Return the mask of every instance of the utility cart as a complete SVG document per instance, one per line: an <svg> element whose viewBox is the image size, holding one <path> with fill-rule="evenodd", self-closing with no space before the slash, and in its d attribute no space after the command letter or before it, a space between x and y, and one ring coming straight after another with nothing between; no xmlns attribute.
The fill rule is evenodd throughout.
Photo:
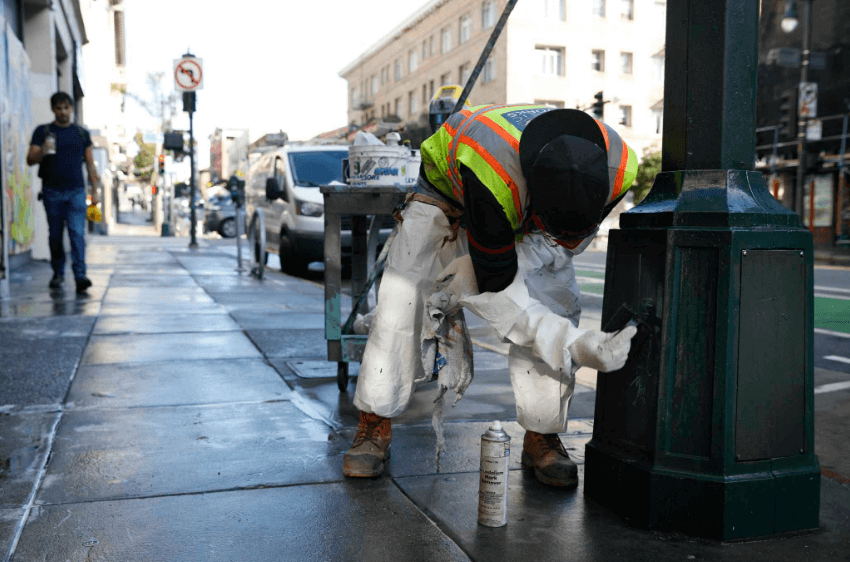
<svg viewBox="0 0 850 562"><path fill-rule="evenodd" d="M367 336L354 334L351 326L358 311L366 313L368 307L367 294L378 272L375 267L380 228L395 207L402 203L413 187L409 184L366 186L354 186L346 184L325 185L320 188L324 196L325 236L324 242L325 284L325 335L328 347L328 360L337 362L337 380L340 391L346 392L348 383L348 362L361 360ZM342 314L341 286L342 268L343 218L351 218L351 286L352 312L345 318ZM377 269L383 265L378 262Z"/></svg>

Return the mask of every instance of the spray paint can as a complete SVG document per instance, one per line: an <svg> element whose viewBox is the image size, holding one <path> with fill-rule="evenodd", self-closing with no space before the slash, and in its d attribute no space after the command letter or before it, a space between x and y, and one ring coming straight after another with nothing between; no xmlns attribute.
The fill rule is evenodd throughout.
<svg viewBox="0 0 850 562"><path fill-rule="evenodd" d="M479 524L491 527L500 527L507 524L507 507L510 448L510 438L503 429L499 421L494 421L486 432L481 436L481 451L478 520Z"/></svg>

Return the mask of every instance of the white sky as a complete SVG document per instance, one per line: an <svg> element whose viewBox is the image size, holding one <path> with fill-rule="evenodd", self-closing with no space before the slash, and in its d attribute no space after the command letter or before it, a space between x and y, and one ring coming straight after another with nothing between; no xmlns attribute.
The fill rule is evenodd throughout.
<svg viewBox="0 0 850 562"><path fill-rule="evenodd" d="M340 70L420 8L428 0L239 0L228 2L220 0L125 0L125 19L128 89L145 99L153 98L146 75L151 72L164 72L163 84L165 93L173 91L173 60L181 57L187 50L203 60L203 89L198 92L194 126L195 139L199 141L199 163L203 168L209 160L207 137L217 128L249 128L251 141L268 132L286 131L292 140L304 139L347 124L347 84L338 74ZM128 102L128 114L140 129L154 130L155 121L132 102ZM182 112L173 127L188 129L186 114Z"/></svg>

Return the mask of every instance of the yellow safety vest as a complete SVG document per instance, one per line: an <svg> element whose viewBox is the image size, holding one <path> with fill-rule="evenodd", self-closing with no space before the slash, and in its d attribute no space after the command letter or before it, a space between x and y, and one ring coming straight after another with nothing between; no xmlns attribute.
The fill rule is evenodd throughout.
<svg viewBox="0 0 850 562"><path fill-rule="evenodd" d="M463 110L450 116L444 125L421 145L422 164L427 178L438 190L451 199L463 203L463 186L460 174L460 164L464 164L489 188L501 206L514 231L518 231L528 209L529 198L527 185L520 166L519 145L522 132L532 119L554 108L538 105L483 105ZM609 202L614 200L632 185L637 171L637 159L633 152L613 129L597 120L606 143L609 172Z"/></svg>

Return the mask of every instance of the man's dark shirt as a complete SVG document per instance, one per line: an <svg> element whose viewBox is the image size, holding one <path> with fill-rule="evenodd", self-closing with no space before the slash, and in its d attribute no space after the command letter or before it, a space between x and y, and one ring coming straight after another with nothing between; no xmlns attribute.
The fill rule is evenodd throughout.
<svg viewBox="0 0 850 562"><path fill-rule="evenodd" d="M467 231L469 248L478 285L480 292L496 292L504 289L511 283L517 271L517 258L514 233L505 212L492 193L469 168L461 163L460 172L464 187L463 209L466 213L460 218ZM440 198L454 207L461 209L460 203L447 197L429 182L421 167L417 190L430 196Z"/></svg>
<svg viewBox="0 0 850 562"><path fill-rule="evenodd" d="M51 124L38 126L33 133L31 144L37 146L43 146L47 132L53 133L56 137L56 154L44 156L40 165L45 168L44 173L39 169L43 187L59 191L71 191L85 187L82 169L86 149L92 145L91 137L87 130L74 124L67 127L61 127Z"/></svg>

